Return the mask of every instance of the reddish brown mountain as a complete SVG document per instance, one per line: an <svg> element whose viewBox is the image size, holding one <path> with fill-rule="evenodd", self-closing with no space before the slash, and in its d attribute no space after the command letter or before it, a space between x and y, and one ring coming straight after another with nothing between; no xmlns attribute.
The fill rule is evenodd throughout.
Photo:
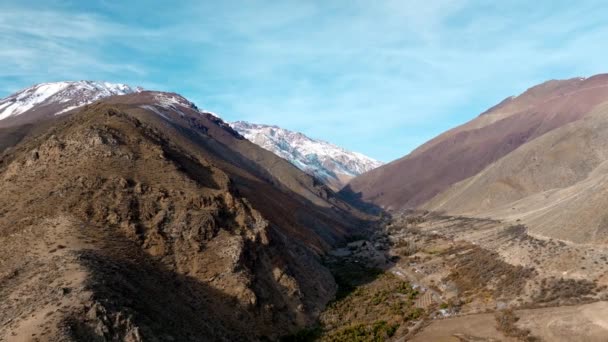
<svg viewBox="0 0 608 342"><path fill-rule="evenodd" d="M387 209L396 209L416 207L426 202L455 183L474 176L491 164L523 145L567 124L581 120L600 104L608 99L608 75L599 75L586 79L580 78L550 81L531 88L519 96L509 98L467 123L444 133L428 142L406 156L355 178L343 192L370 201Z"/></svg>

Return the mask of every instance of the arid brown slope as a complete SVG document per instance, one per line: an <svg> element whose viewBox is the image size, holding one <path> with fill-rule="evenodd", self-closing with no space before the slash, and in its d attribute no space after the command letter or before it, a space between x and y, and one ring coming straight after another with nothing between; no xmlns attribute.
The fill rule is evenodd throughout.
<svg viewBox="0 0 608 342"><path fill-rule="evenodd" d="M530 89L518 97L508 99L468 123L447 132L423 145L409 155L357 177L349 183L344 192L367 200L389 209L411 208L422 204L448 188L452 184L477 174L489 165L523 145L559 127L581 119L601 103L608 99L608 75L600 75L585 79L579 78L561 81L550 81Z"/></svg>
<svg viewBox="0 0 608 342"><path fill-rule="evenodd" d="M81 340L253 340L265 337L274 338L310 323L334 294L335 284L329 272L319 264L318 255L363 221L353 219L351 208L333 197L333 193L283 160L245 140L212 115L201 113L181 97L173 94L147 92L111 98L84 108L81 112L49 122L43 133L28 136L0 156L0 209L0 339Z"/></svg>
<svg viewBox="0 0 608 342"><path fill-rule="evenodd" d="M608 102L599 106L582 120L561 127L519 148L490 166L475 176L458 183L434 198L423 207L430 209L463 215L491 217L500 219L519 220L530 228L531 233L577 242L594 243L608 243L608 216L605 209L608 205L608 199L605 195L608 187Z"/></svg>

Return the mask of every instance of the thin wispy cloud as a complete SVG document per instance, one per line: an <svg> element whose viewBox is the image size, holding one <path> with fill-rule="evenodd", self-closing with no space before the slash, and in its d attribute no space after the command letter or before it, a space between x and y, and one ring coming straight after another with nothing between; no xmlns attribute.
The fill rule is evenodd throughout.
<svg viewBox="0 0 608 342"><path fill-rule="evenodd" d="M499 3L462 0L392 1L375 2L363 1L235 1L213 2L181 1L174 3L101 1L79 4L60 2L23 3L9 0L0 5L0 57L3 61L0 77L0 89L4 94L37 82L65 79L104 79L181 93L227 119L275 124L303 132L386 161L403 155L441 131L470 119L508 95L516 94L535 84L548 79L581 76L607 71L604 42L608 36L607 3L600 1L581 1L574 7L566 1L514 1Z"/></svg>

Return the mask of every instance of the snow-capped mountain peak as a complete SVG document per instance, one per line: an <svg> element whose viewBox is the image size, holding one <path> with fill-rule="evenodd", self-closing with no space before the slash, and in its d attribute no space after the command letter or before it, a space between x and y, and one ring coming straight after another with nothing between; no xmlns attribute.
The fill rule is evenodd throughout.
<svg viewBox="0 0 608 342"><path fill-rule="evenodd" d="M63 82L41 83L22 90L6 98L0 100L0 120L16 116L41 107L46 107L56 115L64 113L68 111L93 102L102 98L117 95L122 95L142 91L142 88L133 88L127 85L107 82L87 81L67 81Z"/></svg>
<svg viewBox="0 0 608 342"><path fill-rule="evenodd" d="M238 121L230 124L233 128L247 139L287 160L300 169L318 178L335 189L341 188L349 179L378 167L383 163L356 152L352 152L327 142L310 138L303 134L271 125L255 124L242 121Z"/></svg>

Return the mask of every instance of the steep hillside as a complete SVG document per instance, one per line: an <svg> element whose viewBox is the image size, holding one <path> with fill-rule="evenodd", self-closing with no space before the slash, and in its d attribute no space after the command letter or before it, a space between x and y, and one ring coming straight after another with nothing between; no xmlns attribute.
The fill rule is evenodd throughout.
<svg viewBox="0 0 608 342"><path fill-rule="evenodd" d="M605 195L608 188L608 98L607 102L599 106L582 120L563 126L522 146L474 176L456 184L423 206L428 209L470 216L481 216L520 221L528 226L531 233L577 242L590 243L608 243L608 215L605 209L608 205L608 199Z"/></svg>
<svg viewBox="0 0 608 342"><path fill-rule="evenodd" d="M0 155L0 301L0 339L79 340L177 340L181 341L274 339L311 323L334 294L336 286L329 272L320 264L319 255L365 223L357 212L336 198L333 192L286 161L244 139L216 116L199 111L193 104L173 93L140 92L103 99L64 116L49 118Z"/></svg>
<svg viewBox="0 0 608 342"><path fill-rule="evenodd" d="M255 124L241 121L230 123L233 128L249 140L287 160L303 171L318 178L335 190L339 190L352 178L382 165L382 163L359 153L349 151L324 141L316 140L310 138L301 133L291 131L275 126Z"/></svg>
<svg viewBox="0 0 608 342"><path fill-rule="evenodd" d="M507 155L521 146L567 124L581 120L600 104L608 99L608 75L599 75L587 79L579 78L557 81L550 81L529 89L518 97L511 97L466 124L451 130L426 143L408 155L353 179L343 191L346 194L364 199L388 209L396 209L417 207L445 190L453 184L475 175L494 162Z"/></svg>

